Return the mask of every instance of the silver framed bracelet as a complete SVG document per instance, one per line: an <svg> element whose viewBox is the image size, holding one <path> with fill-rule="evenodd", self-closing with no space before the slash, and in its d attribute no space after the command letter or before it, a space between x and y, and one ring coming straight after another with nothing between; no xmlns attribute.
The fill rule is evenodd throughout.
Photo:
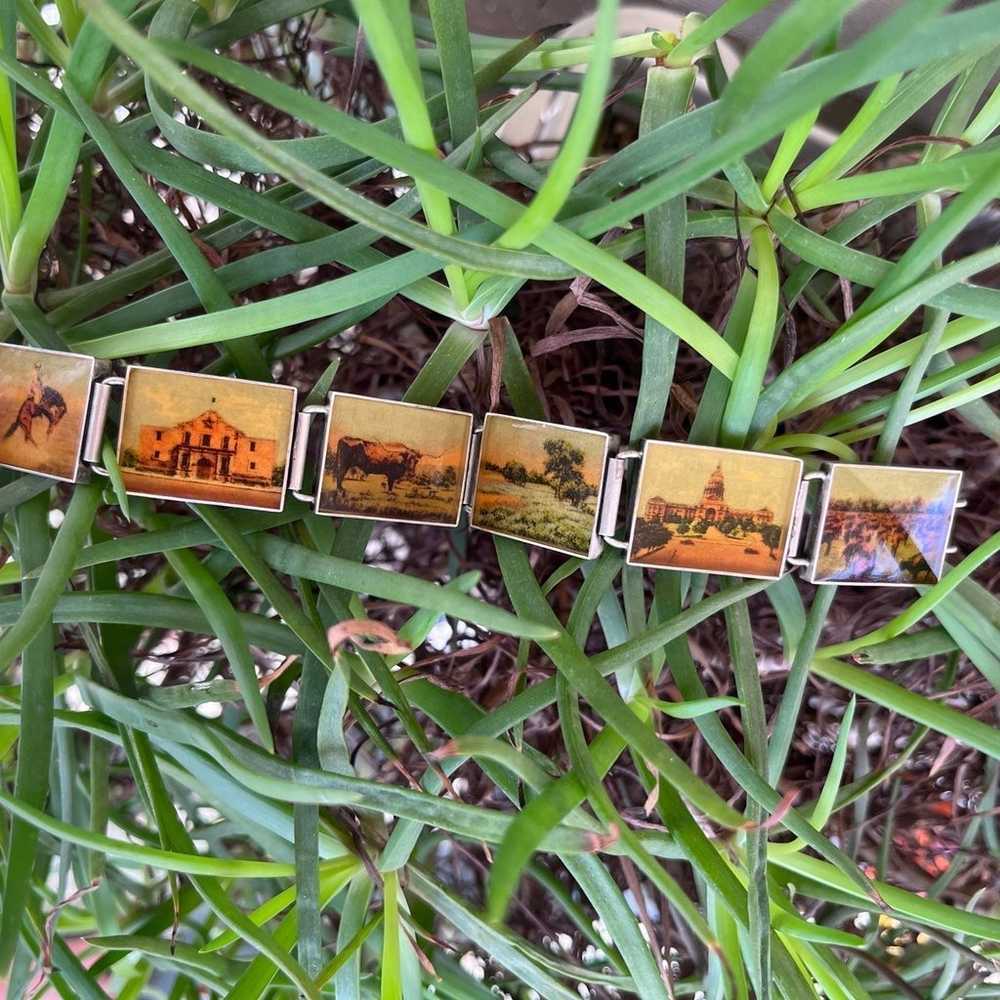
<svg viewBox="0 0 1000 1000"><path fill-rule="evenodd" d="M478 429L468 412L333 391L325 402L298 408L295 387L136 365L127 366L123 376L102 377L105 369L89 356L0 343L0 466L75 483L85 467L107 475L100 463L111 399L121 389L115 456L127 492L140 496L259 510L282 511L288 491L322 515L456 528L466 513L471 527L581 559L594 559L606 543L624 550L630 566L774 580L797 568L810 583L867 586L916 586L935 582L943 569L962 479L959 471L832 463L807 474L801 458L656 439L613 454L611 434L490 412Z"/></svg>

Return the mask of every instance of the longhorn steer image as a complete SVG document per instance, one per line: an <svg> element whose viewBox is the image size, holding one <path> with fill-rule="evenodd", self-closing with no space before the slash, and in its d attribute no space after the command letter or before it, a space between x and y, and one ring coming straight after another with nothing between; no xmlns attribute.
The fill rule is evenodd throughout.
<svg viewBox="0 0 1000 1000"><path fill-rule="evenodd" d="M336 488L339 493L343 491L343 480L352 468L360 470L365 478L370 475L384 475L387 493L392 493L397 482L412 475L417 464L422 456L420 452L401 444L386 444L345 436L338 441L335 460L336 470Z"/></svg>

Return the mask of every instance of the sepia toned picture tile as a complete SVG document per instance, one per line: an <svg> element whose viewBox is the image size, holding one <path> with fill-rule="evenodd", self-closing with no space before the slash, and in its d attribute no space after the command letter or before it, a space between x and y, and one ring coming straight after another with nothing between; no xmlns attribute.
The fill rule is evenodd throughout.
<svg viewBox="0 0 1000 1000"><path fill-rule="evenodd" d="M472 526L581 557L597 555L596 523L609 438L607 434L490 413L486 418L482 435L471 521Z"/></svg>
<svg viewBox="0 0 1000 1000"><path fill-rule="evenodd" d="M0 343L0 465L73 482L77 475L95 362L91 357Z"/></svg>
<svg viewBox="0 0 1000 1000"><path fill-rule="evenodd" d="M910 585L935 583L942 570L962 474L954 471L837 464L829 466L829 475L814 541L813 581L849 584Z"/></svg>
<svg viewBox="0 0 1000 1000"><path fill-rule="evenodd" d="M453 526L460 520L463 488L466 480L472 425L472 415L450 410L332 392L325 444L317 512L342 516Z"/></svg>
<svg viewBox="0 0 1000 1000"><path fill-rule="evenodd" d="M802 465L798 459L725 449L649 440L645 446L629 548L629 562L636 565L762 578L778 577L782 574Z"/></svg>
<svg viewBox="0 0 1000 1000"><path fill-rule="evenodd" d="M293 388L256 382L133 366L127 370L118 445L118 460L127 491L141 495L236 507L278 510L282 509L292 426L295 417L296 393Z"/></svg>

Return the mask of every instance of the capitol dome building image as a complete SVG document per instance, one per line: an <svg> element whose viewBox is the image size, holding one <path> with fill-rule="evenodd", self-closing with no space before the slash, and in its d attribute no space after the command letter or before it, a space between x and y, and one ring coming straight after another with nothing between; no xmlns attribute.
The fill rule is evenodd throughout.
<svg viewBox="0 0 1000 1000"><path fill-rule="evenodd" d="M643 518L648 522L687 522L705 521L718 524L730 519L743 522L751 522L755 525L773 524L774 512L767 507L746 509L730 506L725 499L725 479L720 461L705 483L700 502L692 505L670 501L660 496L655 496L646 501Z"/></svg>

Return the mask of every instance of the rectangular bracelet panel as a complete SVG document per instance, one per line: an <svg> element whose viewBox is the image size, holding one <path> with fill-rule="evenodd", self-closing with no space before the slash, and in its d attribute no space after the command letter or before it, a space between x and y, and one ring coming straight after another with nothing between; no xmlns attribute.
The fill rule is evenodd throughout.
<svg viewBox="0 0 1000 1000"><path fill-rule="evenodd" d="M596 529L610 438L606 433L563 426L557 424L489 413L485 419L471 504L471 526L582 558L595 558L603 547Z"/></svg>
<svg viewBox="0 0 1000 1000"><path fill-rule="evenodd" d="M316 512L320 514L456 527L462 514L463 489L467 474L472 433L472 415L463 412L335 392L330 395L316 494Z"/></svg>
<svg viewBox="0 0 1000 1000"><path fill-rule="evenodd" d="M826 466L826 476L810 540L811 562L807 572L810 582L855 585L910 586L935 583L943 567L962 476L959 471L833 463Z"/></svg>
<svg viewBox="0 0 1000 1000"><path fill-rule="evenodd" d="M631 565L758 578L779 578L784 571L803 463L797 458L673 442L646 441L628 545L628 560Z"/></svg>
<svg viewBox="0 0 1000 1000"><path fill-rule="evenodd" d="M0 465L65 481L76 481L79 472L80 457L95 369L95 359L89 356L0 343Z"/></svg>
<svg viewBox="0 0 1000 1000"><path fill-rule="evenodd" d="M229 378L134 366L127 368L116 455L127 491L136 495L250 509L277 510L283 509L297 393L293 387Z"/></svg>

